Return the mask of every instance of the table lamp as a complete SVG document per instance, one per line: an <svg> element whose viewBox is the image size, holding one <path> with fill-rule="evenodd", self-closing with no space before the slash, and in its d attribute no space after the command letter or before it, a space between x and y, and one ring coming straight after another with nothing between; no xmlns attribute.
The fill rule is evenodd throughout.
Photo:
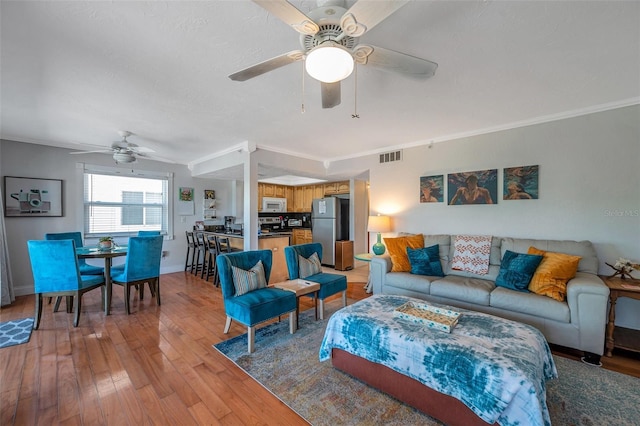
<svg viewBox="0 0 640 426"><path fill-rule="evenodd" d="M377 242L373 246L373 250L374 254L378 255L382 255L385 251L385 247L381 241L381 232L390 232L390 218L387 216L376 215L378 216L369 216L368 225L368 232L377 232Z"/></svg>

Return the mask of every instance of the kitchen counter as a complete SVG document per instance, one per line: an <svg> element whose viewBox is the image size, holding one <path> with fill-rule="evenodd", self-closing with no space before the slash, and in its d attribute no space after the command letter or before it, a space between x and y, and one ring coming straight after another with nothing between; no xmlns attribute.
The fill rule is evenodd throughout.
<svg viewBox="0 0 640 426"><path fill-rule="evenodd" d="M282 231L280 232L264 232L258 235L259 239L265 238L276 237L287 237L292 235L292 231ZM212 231L200 231L207 235L214 235L233 238L244 239L244 235L239 233L214 232Z"/></svg>
<svg viewBox="0 0 640 426"><path fill-rule="evenodd" d="M284 254L284 247L291 245L292 232L269 232L258 235L258 249L267 250L271 250L273 254L272 268L269 283L281 282L288 280L288 271ZM223 232L201 231L207 235L213 235L229 238L229 243L232 247L240 250L244 250L244 235L237 233L227 233Z"/></svg>

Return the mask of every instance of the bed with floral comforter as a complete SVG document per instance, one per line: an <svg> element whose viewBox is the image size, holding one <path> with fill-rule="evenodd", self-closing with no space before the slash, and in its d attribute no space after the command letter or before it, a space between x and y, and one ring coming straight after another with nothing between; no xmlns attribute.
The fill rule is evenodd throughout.
<svg viewBox="0 0 640 426"><path fill-rule="evenodd" d="M461 401L485 422L503 425L551 425L546 403L546 381L558 376L548 344L542 334L531 326L477 312L455 309L463 313L451 334L394 317L394 309L413 299L402 296L375 295L337 311L329 320L319 352L320 361L330 360L332 348L337 348L375 363L383 365L399 373L412 378L432 389Z"/></svg>

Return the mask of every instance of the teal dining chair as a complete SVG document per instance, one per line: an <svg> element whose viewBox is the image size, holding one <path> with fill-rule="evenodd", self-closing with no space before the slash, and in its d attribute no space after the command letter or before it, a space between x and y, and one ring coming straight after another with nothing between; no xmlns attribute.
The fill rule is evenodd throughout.
<svg viewBox="0 0 640 426"><path fill-rule="evenodd" d="M70 303L72 298L75 313L74 322L74 327L78 327L81 310L82 295L87 292L100 287L102 291L102 306L104 306L105 288L104 275L84 275L80 273L79 263L76 253L75 240L69 239L64 240L31 240L27 242L29 255L33 274L36 299L35 308L34 329L38 329L42 313L42 297L50 297L67 296L67 311L70 312Z"/></svg>
<svg viewBox="0 0 640 426"><path fill-rule="evenodd" d="M45 233L45 240L63 240L70 239L74 241L76 248L83 247L83 241L81 232L75 232L53 233ZM105 268L88 264L85 259L78 259L79 268L82 275L101 275L104 273L104 269Z"/></svg>
<svg viewBox="0 0 640 426"><path fill-rule="evenodd" d="M151 231L139 230L137 236L156 236L161 235L161 231Z"/></svg>
<svg viewBox="0 0 640 426"><path fill-rule="evenodd" d="M155 296L157 306L161 305L160 290L160 265L162 253L162 249L163 237L159 235L154 236L149 236L131 237L128 242L127 253L123 269L115 267L111 269L111 280L113 284L121 285L124 289L125 307L127 314L130 314L130 290L131 286L139 286L140 298L142 300L144 296L144 284L148 283L152 296Z"/></svg>
<svg viewBox="0 0 640 426"><path fill-rule="evenodd" d="M216 265L219 273L225 311L227 317L224 332L228 334L232 319L247 326L248 346L248 353L254 352L255 329L256 325L284 314L289 313L290 333L294 333L297 327L295 320L296 302L295 293L289 291L267 286L272 266L272 250L255 250L225 254L217 254ZM262 266L258 267L260 261Z"/></svg>
<svg viewBox="0 0 640 426"><path fill-rule="evenodd" d="M338 293L342 293L342 297L343 307L347 304L346 292L347 288L347 280L346 275L329 273L323 272L320 263L320 259L322 259L323 249L322 244L318 243L309 243L289 246L284 248L285 257L290 280L301 278L320 284L320 289L317 296L319 301L320 319L324 319L324 300L328 297ZM313 264L312 259L316 259L316 265ZM309 297L315 297L311 293Z"/></svg>

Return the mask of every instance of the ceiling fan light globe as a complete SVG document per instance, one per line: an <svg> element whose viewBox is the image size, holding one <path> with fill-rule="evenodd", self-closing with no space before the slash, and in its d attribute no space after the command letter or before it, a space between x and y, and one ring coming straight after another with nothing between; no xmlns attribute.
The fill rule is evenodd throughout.
<svg viewBox="0 0 640 426"><path fill-rule="evenodd" d="M135 156L131 155L132 154L126 153L117 152L113 154L113 158L117 164L124 163L132 163L136 161L136 160Z"/></svg>
<svg viewBox="0 0 640 426"><path fill-rule="evenodd" d="M325 83L332 83L340 81L348 77L352 73L354 66L353 56L343 47L335 43L321 45L316 47L308 53L305 62L305 69L310 76L315 79Z"/></svg>

